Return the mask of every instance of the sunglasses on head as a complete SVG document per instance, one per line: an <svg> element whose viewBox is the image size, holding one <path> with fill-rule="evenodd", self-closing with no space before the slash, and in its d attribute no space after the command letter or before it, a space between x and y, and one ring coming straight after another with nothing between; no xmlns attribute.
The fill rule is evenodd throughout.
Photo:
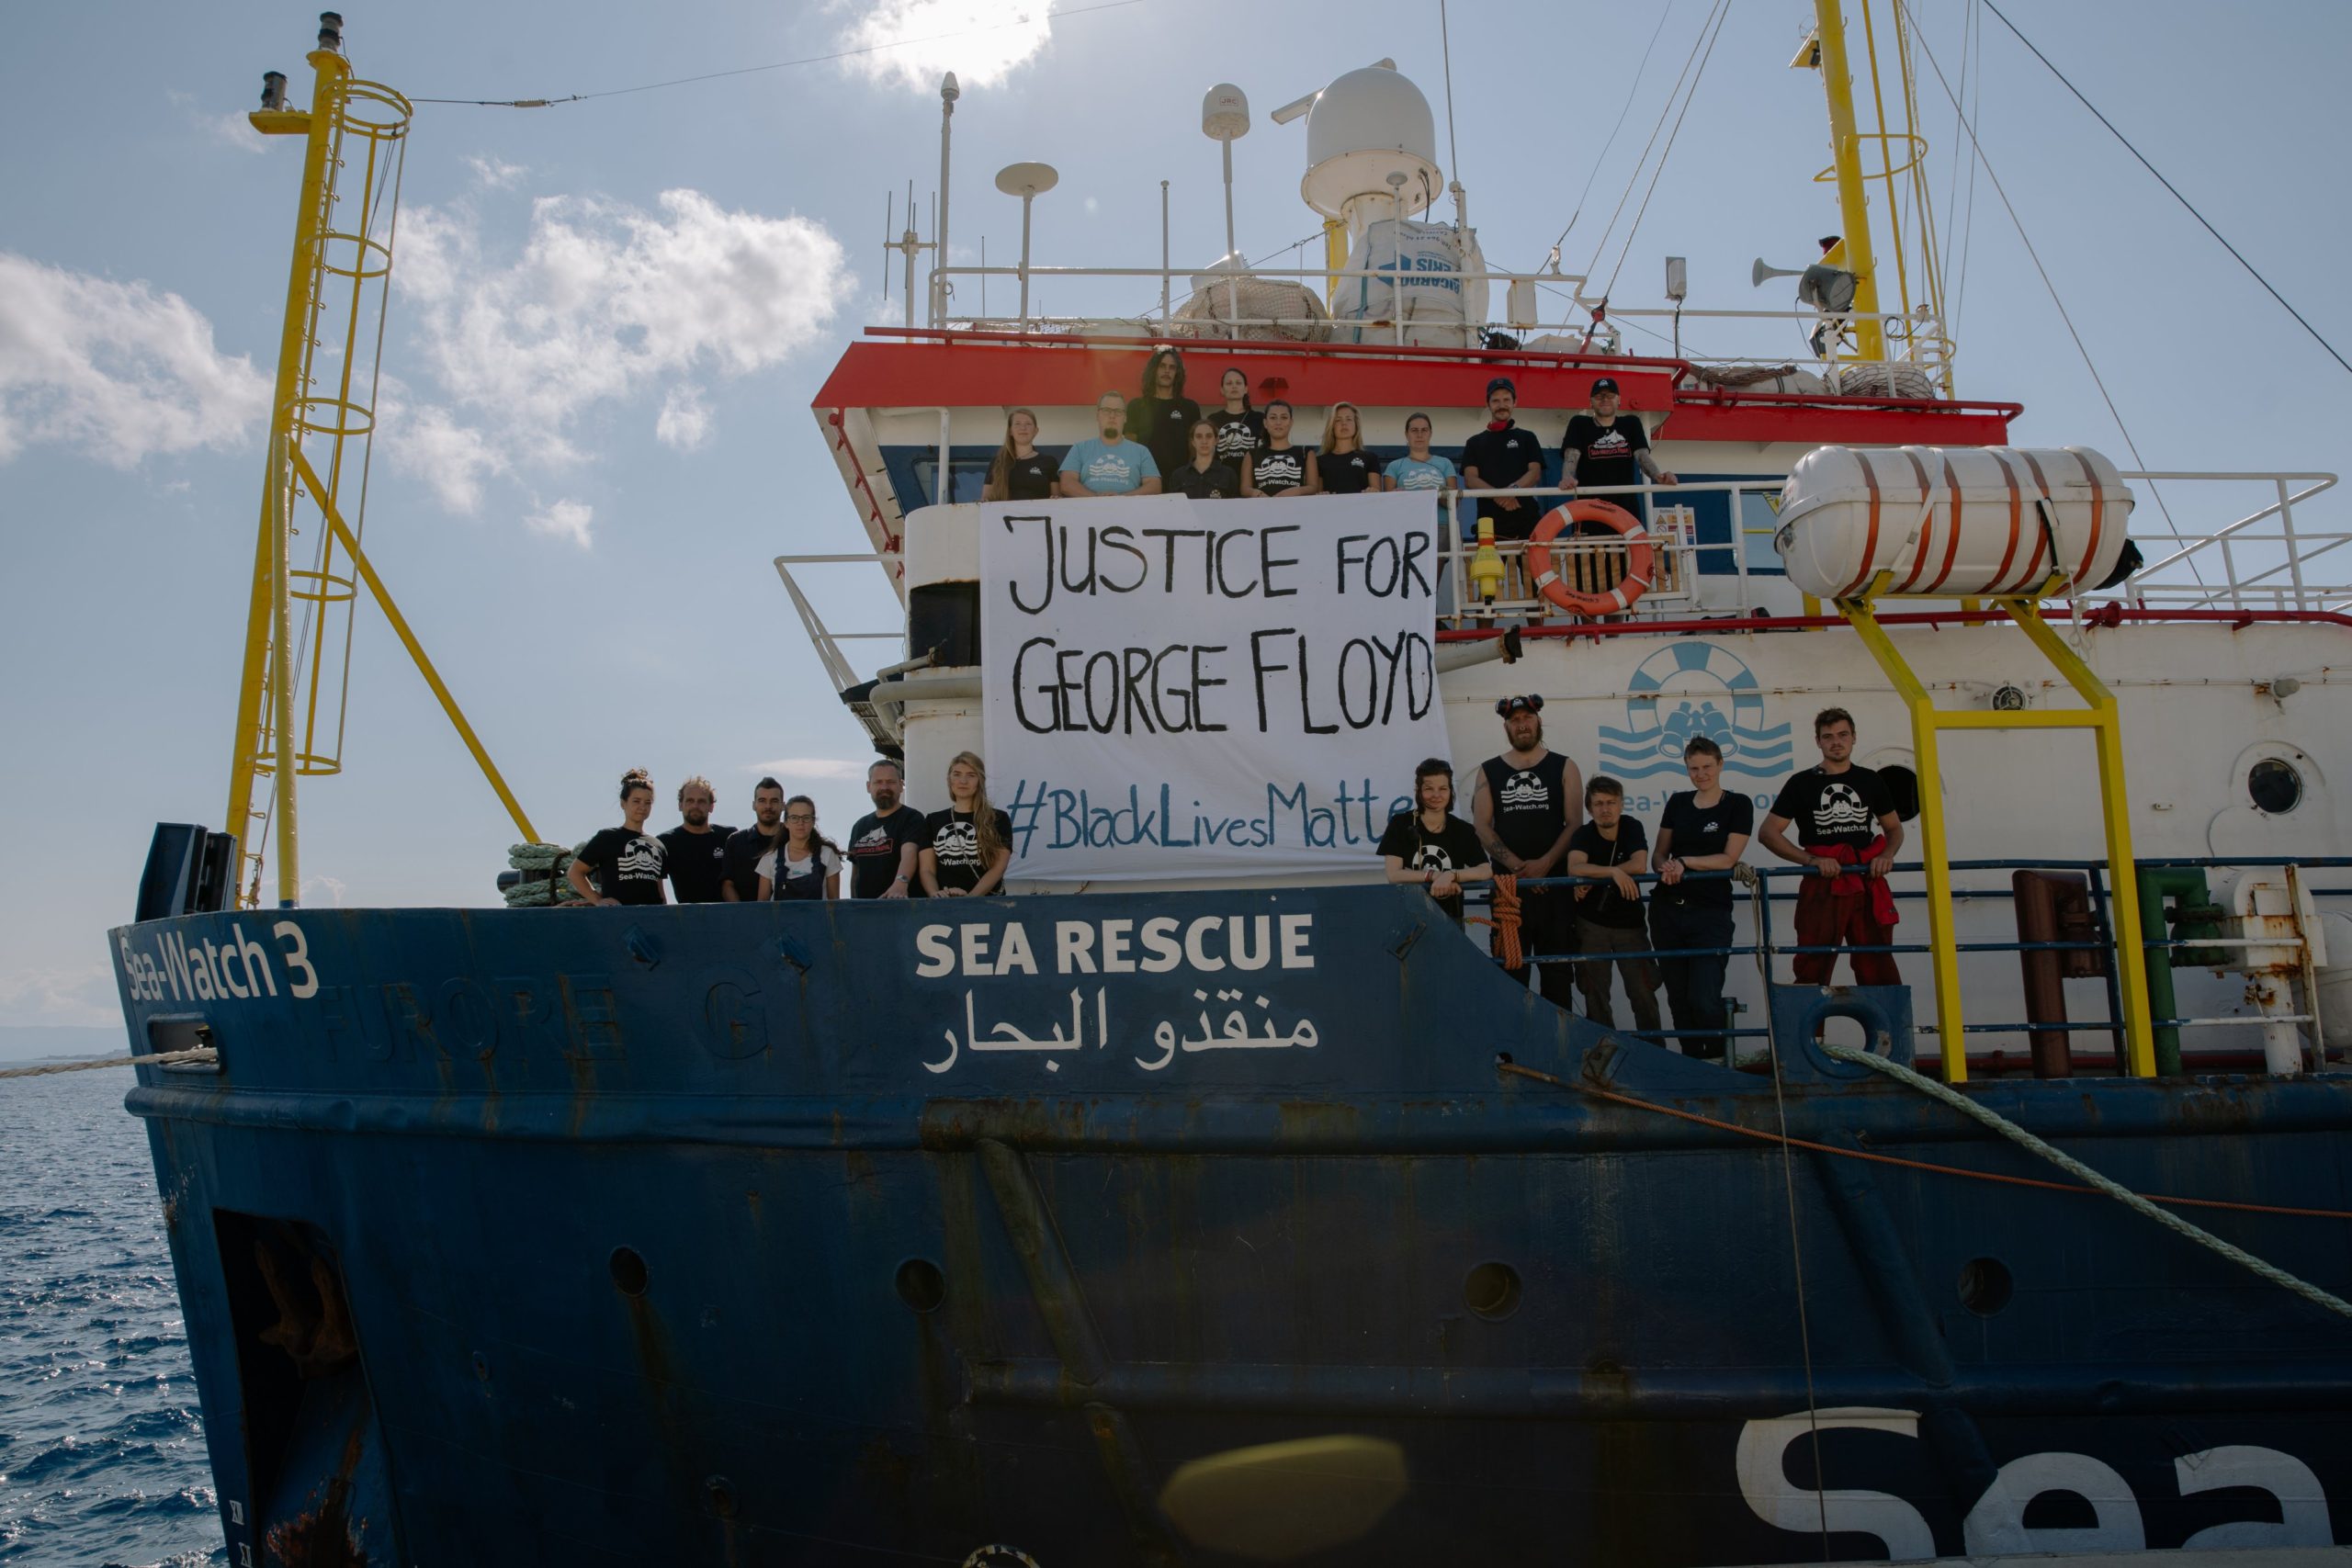
<svg viewBox="0 0 2352 1568"><path fill-rule="evenodd" d="M1521 711L1540 713L1544 706L1544 698L1539 694L1510 696L1498 700L1495 706L1497 714L1507 718Z"/></svg>

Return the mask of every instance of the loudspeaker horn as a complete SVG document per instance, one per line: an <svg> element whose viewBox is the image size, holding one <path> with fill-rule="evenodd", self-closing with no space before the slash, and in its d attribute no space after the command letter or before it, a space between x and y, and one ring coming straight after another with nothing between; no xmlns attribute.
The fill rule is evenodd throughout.
<svg viewBox="0 0 2352 1568"><path fill-rule="evenodd" d="M1752 271L1752 286L1759 288L1770 278L1781 276L1801 276L1805 269L1802 268L1787 269L1771 266L1759 257L1754 261Z"/></svg>

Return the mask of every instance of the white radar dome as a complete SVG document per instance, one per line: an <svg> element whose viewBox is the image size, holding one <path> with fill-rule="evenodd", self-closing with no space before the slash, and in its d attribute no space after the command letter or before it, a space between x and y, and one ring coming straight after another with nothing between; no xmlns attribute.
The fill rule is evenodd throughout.
<svg viewBox="0 0 2352 1568"><path fill-rule="evenodd" d="M1436 160L1433 116L1427 99L1409 79L1393 69L1375 66L1349 72L1333 80L1317 98L1307 118L1308 170L1302 182L1301 197L1312 209L1330 219L1350 219L1350 203L1371 197L1358 220L1418 214L1433 203L1444 182ZM1390 183L1392 173L1404 175L1401 189ZM1402 198L1393 211L1392 197Z"/></svg>

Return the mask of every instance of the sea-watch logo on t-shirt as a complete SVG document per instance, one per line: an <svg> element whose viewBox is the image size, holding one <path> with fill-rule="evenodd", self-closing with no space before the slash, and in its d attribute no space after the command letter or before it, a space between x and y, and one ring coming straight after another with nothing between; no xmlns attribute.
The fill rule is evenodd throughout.
<svg viewBox="0 0 2352 1568"><path fill-rule="evenodd" d="M663 856L662 848L656 840L642 836L632 839L623 849L618 861L618 874L625 878L661 878L663 874Z"/></svg>
<svg viewBox="0 0 2352 1568"><path fill-rule="evenodd" d="M1812 815L1816 834L1825 837L1847 834L1868 829L1872 822L1871 815L1856 789L1845 781L1832 779L1824 784Z"/></svg>
<svg viewBox="0 0 2352 1568"><path fill-rule="evenodd" d="M1499 807L1506 811L1545 809L1551 803L1551 791L1540 774L1530 772L1515 772L1505 783L1499 792Z"/></svg>
<svg viewBox="0 0 2352 1568"><path fill-rule="evenodd" d="M977 867L980 863L976 823L950 821L938 830L932 846L936 859L943 864Z"/></svg>

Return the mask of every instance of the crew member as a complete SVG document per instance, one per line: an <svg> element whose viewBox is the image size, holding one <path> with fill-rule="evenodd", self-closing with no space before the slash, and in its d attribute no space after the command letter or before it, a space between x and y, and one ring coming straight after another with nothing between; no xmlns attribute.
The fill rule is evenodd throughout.
<svg viewBox="0 0 2352 1568"><path fill-rule="evenodd" d="M1452 765L1442 759L1427 759L1416 768L1414 787L1417 809L1393 816L1378 844L1387 883L1424 885L1430 896L1457 926L1463 924L1463 883L1490 880L1494 869L1475 829L1453 814L1454 793Z"/></svg>
<svg viewBox="0 0 2352 1568"><path fill-rule="evenodd" d="M1465 491L1532 489L1542 485L1544 466L1540 441L1534 434L1516 423L1516 388L1510 378L1497 376L1487 386L1487 424L1473 434L1462 451L1463 487ZM1540 497L1480 496L1476 517L1491 521L1497 541L1527 541L1545 509ZM1523 549L1513 549L1506 561L1517 581L1506 596L1532 595Z"/></svg>
<svg viewBox="0 0 2352 1568"><path fill-rule="evenodd" d="M1780 790L1758 836L1767 852L1814 873L1800 883L1794 921L1797 945L1834 950L1792 954L1794 977L1801 984L1827 985L1835 968L1837 946L1882 947L1891 944L1897 917L1887 878L1905 835L1886 785L1875 771L1851 762L1856 730L1850 714L1834 706L1816 715L1814 730L1822 762L1792 777ZM1858 951L1849 954L1858 985L1897 985L1901 979L1893 953ZM1797 842L1787 836L1792 822L1797 829Z"/></svg>
<svg viewBox="0 0 2352 1568"><path fill-rule="evenodd" d="M929 815L918 868L926 893L933 897L989 895L1001 888L1011 857L1012 825L1008 814L991 806L985 786L985 764L978 754L963 750L951 759L946 776L950 807Z"/></svg>
<svg viewBox="0 0 2352 1568"><path fill-rule="evenodd" d="M903 769L896 760L883 758L870 764L865 786L875 809L854 822L846 853L851 868L851 897L855 899L900 898L920 895L916 867L924 834L924 818L903 802Z"/></svg>
<svg viewBox="0 0 2352 1568"><path fill-rule="evenodd" d="M1647 873L1647 839L1640 820L1623 816L1623 787L1615 778L1597 774L1585 790L1584 802L1590 818L1571 835L1567 864L1570 875L1595 878L1574 888L1579 948L1588 955L1577 967L1588 1018L1605 1028L1613 1026L1611 968L1623 979L1638 1032L1654 1034L1660 1029L1656 971L1647 956L1607 957L1607 953L1642 954L1649 945L1638 878Z"/></svg>
<svg viewBox="0 0 2352 1568"><path fill-rule="evenodd" d="M1498 870L1525 879L1561 875L1573 830L1583 820L1581 773L1573 761L1544 745L1541 694L1507 696L1496 705L1506 729L1507 750L1483 762L1474 784L1473 819L1476 833ZM1536 972L1542 995L1565 1010L1571 1007L1576 983L1568 959L1577 952L1574 901L1567 888L1520 888L1522 953L1553 961L1507 971L1516 982L1528 983L1530 969Z"/></svg>
<svg viewBox="0 0 2352 1568"><path fill-rule="evenodd" d="M1245 463L1265 435L1263 416L1250 404L1248 376L1239 368L1227 368L1220 377L1221 407L1209 412L1207 416L1217 432L1217 457L1238 474L1244 472Z"/></svg>
<svg viewBox="0 0 2352 1568"><path fill-rule="evenodd" d="M782 829L758 863L760 900L831 900L840 897L841 853L838 847L818 831L816 806L811 796L794 795L786 802Z"/></svg>
<svg viewBox="0 0 2352 1568"><path fill-rule="evenodd" d="M1264 436L1245 461L1241 476L1244 495L1257 497L1319 494L1322 489L1315 450L1292 443L1295 411L1287 400L1277 400L1268 404L1263 414Z"/></svg>
<svg viewBox="0 0 2352 1568"><path fill-rule="evenodd" d="M715 806L715 793L709 782L698 775L689 778L677 792L682 824L660 835L670 887L677 903L723 902L724 849L733 829L710 825L710 814Z"/></svg>
<svg viewBox="0 0 2352 1568"><path fill-rule="evenodd" d="M1058 460L1038 450L1035 444L1039 426L1035 412L1027 408L1015 408L1009 415L1004 441L991 464L983 490L984 502L1033 502L1049 500L1056 492L1059 469Z"/></svg>
<svg viewBox="0 0 2352 1568"><path fill-rule="evenodd" d="M1190 428L1203 414L1198 403L1184 394L1185 370L1181 355L1173 347L1163 345L1148 356L1143 372L1142 395L1127 405L1124 428L1125 435L1145 445L1150 451L1162 476L1188 459Z"/></svg>
<svg viewBox="0 0 2352 1568"><path fill-rule="evenodd" d="M1534 434L1515 423L1516 389L1510 378L1497 377L1487 387L1487 423L1466 442L1463 455L1463 488L1469 491L1530 489L1541 486L1544 466L1540 442ZM1478 502L1477 516L1493 519L1497 539L1526 539L1544 513L1540 497L1483 496Z"/></svg>
<svg viewBox="0 0 2352 1568"><path fill-rule="evenodd" d="M1058 478L1061 495L1071 498L1160 493L1159 471L1148 447L1125 437L1125 399L1117 391L1107 391L1097 400L1098 435L1076 443L1062 459Z"/></svg>
<svg viewBox="0 0 2352 1568"><path fill-rule="evenodd" d="M1205 418L1195 421L1190 431L1190 451L1185 460L1164 472L1164 483L1169 493L1181 493L1193 500L1236 499L1241 493L1238 472L1217 457L1216 427Z"/></svg>
<svg viewBox="0 0 2352 1568"><path fill-rule="evenodd" d="M1382 491L1385 460L1364 447L1361 434L1361 415L1355 405L1344 401L1331 405L1317 457L1318 473L1326 493L1346 495Z"/></svg>
<svg viewBox="0 0 2352 1568"><path fill-rule="evenodd" d="M725 902L751 902L759 898L757 862L772 844L782 817L785 801L784 787L773 777L763 777L755 787L753 799L755 826L731 833L725 846L722 897Z"/></svg>
<svg viewBox="0 0 2352 1568"><path fill-rule="evenodd" d="M1620 389L1614 378L1603 377L1593 382L1589 410L1572 417L1562 440L1560 485L1572 490L1579 486L1628 486L1641 482L1636 471L1653 484L1671 486L1679 483L1676 475L1663 470L1653 457L1645 425L1637 415L1620 412ZM1607 498L1632 511L1641 512L1640 497L1616 496ZM1587 524L1584 530L1607 532L1601 525Z"/></svg>
<svg viewBox="0 0 2352 1568"><path fill-rule="evenodd" d="M619 794L625 825L598 831L577 850L566 874L572 890L589 903L606 907L663 905L664 852L660 840L642 832L655 799L651 776L641 769L631 769L622 778Z"/></svg>
<svg viewBox="0 0 2352 1568"><path fill-rule="evenodd" d="M1692 788L1668 795L1657 835L1657 886L1651 899L1650 928L1653 948L1659 951L1728 949L1734 937L1734 886L1726 876L1693 876L1689 874L1726 872L1740 863L1753 829L1754 807L1747 795L1721 787L1722 750L1711 738L1694 735L1685 747L1683 761ZM1678 1043L1685 1055L1720 1060L1724 1055L1729 1014L1723 988L1729 953L1710 950L1692 956L1657 958L1674 1030L1682 1034Z"/></svg>

